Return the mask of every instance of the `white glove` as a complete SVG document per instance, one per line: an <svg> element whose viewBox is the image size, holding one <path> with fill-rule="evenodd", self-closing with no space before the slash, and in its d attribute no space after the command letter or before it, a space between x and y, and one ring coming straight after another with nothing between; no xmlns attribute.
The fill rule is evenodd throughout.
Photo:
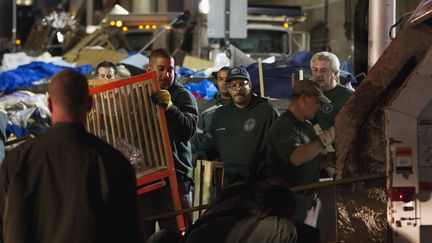
<svg viewBox="0 0 432 243"><path fill-rule="evenodd" d="M335 137L334 128L333 126L327 130L322 131L318 136L322 144L325 148L333 144Z"/></svg>

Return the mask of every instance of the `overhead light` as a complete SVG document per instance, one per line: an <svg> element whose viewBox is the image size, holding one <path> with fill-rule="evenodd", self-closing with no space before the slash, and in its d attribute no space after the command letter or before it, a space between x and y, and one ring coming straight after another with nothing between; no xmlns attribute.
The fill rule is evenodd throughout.
<svg viewBox="0 0 432 243"><path fill-rule="evenodd" d="M121 20L117 20L116 23L117 28L118 27L122 27L123 26L123 22Z"/></svg>

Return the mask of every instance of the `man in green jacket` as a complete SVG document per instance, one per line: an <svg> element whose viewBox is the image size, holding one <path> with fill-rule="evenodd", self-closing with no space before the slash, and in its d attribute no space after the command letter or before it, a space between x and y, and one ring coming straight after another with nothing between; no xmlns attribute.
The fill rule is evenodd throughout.
<svg viewBox="0 0 432 243"><path fill-rule="evenodd" d="M308 80L303 80L294 85L292 98L287 110L275 121L269 132L267 143L267 155L266 164L267 174L280 176L286 180L290 186L298 186L318 182L320 177L320 160L319 156L321 151L333 143L334 137L334 132L333 128L324 131L320 134L316 135L313 127L310 122L319 110L321 105L330 103L330 100L324 96L319 86L316 82ZM303 192L295 193L296 204L297 206L294 218L311 226L320 228L322 220L321 202L316 192L312 190ZM325 235L322 230L320 234Z"/></svg>
<svg viewBox="0 0 432 243"><path fill-rule="evenodd" d="M229 70L227 79L229 91L232 101L216 110L212 120L206 140L200 148L208 154L216 153L220 161L224 163L225 171L225 178L228 185L236 180L247 178L254 175L258 166L265 158L265 140L270 127L275 120L279 115L277 109L267 100L251 93L251 87L250 76L246 69L238 67Z"/></svg>

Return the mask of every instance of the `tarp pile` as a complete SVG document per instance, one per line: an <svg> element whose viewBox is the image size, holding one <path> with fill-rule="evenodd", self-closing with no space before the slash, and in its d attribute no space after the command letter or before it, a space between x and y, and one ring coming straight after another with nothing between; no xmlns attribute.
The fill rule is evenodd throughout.
<svg viewBox="0 0 432 243"><path fill-rule="evenodd" d="M0 102L7 112L8 114L8 119L6 133L6 138L18 138L27 136L31 134L35 135L44 132L49 125L49 119L50 113L48 109L47 100L45 94L37 94L27 91L18 91L8 95L4 95L0 97Z"/></svg>
<svg viewBox="0 0 432 243"><path fill-rule="evenodd" d="M37 57L31 57L22 52L16 53L5 54L3 60L0 75L0 100L1 106L7 113L7 120L6 137L7 139L24 137L30 135L36 135L45 131L49 124L49 120L50 114L47 105L46 94L35 94L29 91L33 89L35 84L47 83L50 78L57 73L65 69L74 69L86 75L90 73L94 68L90 65L84 65L77 67L73 64L64 62L61 57L52 57L49 53L45 53Z"/></svg>
<svg viewBox="0 0 432 243"><path fill-rule="evenodd" d="M67 67L55 65L50 63L38 62L32 62L32 63L20 66L16 69L0 73L0 91L5 91L9 93L20 88L28 87L32 86L36 82L47 82L50 77L61 71L65 69L71 69L71 67ZM84 74L86 74L93 70L92 65L84 65L77 68L72 68Z"/></svg>

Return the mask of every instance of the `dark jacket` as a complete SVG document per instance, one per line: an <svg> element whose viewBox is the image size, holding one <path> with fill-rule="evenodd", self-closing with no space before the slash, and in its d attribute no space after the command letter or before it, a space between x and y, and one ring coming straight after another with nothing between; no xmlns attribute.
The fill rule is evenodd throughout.
<svg viewBox="0 0 432 243"><path fill-rule="evenodd" d="M291 186L295 186L318 182L320 174L320 165L319 156L317 156L311 160L301 165L297 166L291 163L290 158L292 154L300 145L305 144L317 139L313 127L309 121L300 121L293 115L291 111L287 110L276 120L270 129L268 139L266 143L266 148L267 154L266 161L267 167L266 165L267 174L278 175L285 179Z"/></svg>
<svg viewBox="0 0 432 243"><path fill-rule="evenodd" d="M216 110L209 131L210 135L199 149L209 153L216 150L221 161L225 163L225 172L233 174L239 174L243 176L249 176L250 170L265 158L265 142L267 133L273 122L279 115L277 109L267 100L252 94L252 98L251 102L246 108L242 109L237 108L232 102L227 104Z"/></svg>
<svg viewBox="0 0 432 243"><path fill-rule="evenodd" d="M85 131L84 127L78 124L57 124L42 135L21 145L7 154L0 171L0 241L6 243L40 243L51 242L56 243L137 242L138 236L136 182L134 169L125 157L106 143Z"/></svg>
<svg viewBox="0 0 432 243"><path fill-rule="evenodd" d="M166 116L169 135L170 135L171 145L176 171L182 175L186 175L192 168L191 158L192 158L190 142L189 141L196 131L198 112L197 104L192 94L181 85L176 79L168 89L173 105L170 109L165 112Z"/></svg>
<svg viewBox="0 0 432 243"><path fill-rule="evenodd" d="M205 141L205 137L206 133L208 133L211 122L212 119L216 110L227 103L231 102L231 99L222 99L219 92L214 95L213 99L212 99L205 103L205 104L200 112L197 127L197 131L191 139L192 153L197 152L197 148Z"/></svg>

